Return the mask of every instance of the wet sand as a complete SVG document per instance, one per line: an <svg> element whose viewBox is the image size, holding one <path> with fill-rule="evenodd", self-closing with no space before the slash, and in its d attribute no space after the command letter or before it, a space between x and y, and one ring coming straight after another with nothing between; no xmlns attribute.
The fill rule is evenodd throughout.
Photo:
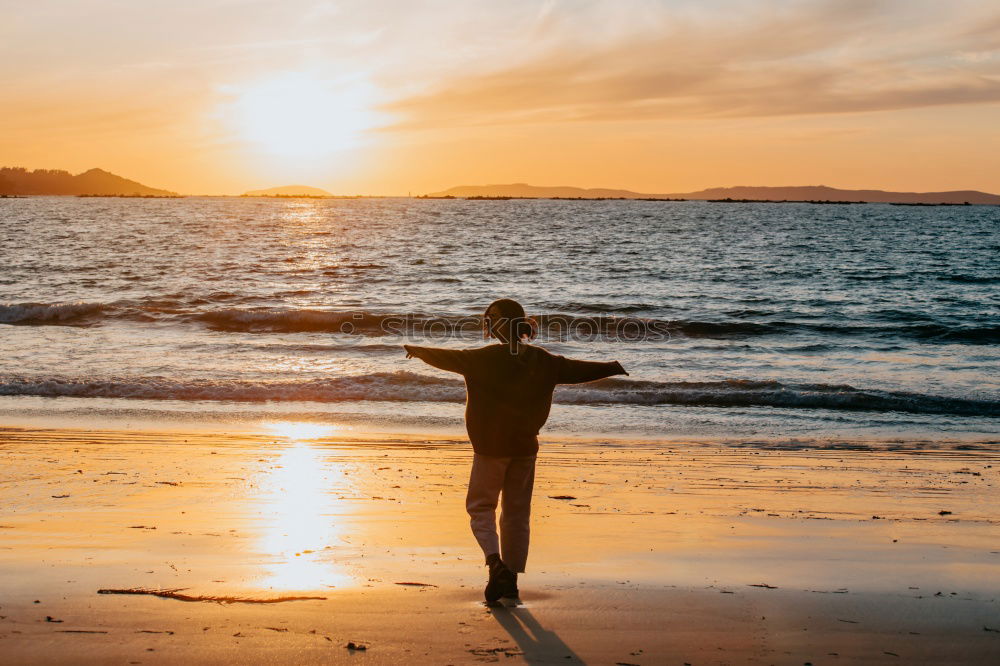
<svg viewBox="0 0 1000 666"><path fill-rule="evenodd" d="M1000 521L997 516L1000 454L977 450L777 450L692 443L610 445L585 441L545 443L539 462L531 560L521 583L523 607L489 610L480 604L485 568L467 526L463 500L471 453L457 440L321 432L289 424L268 435L0 428L0 661L7 663L326 663L582 663L604 664L833 663L996 663L1000 658ZM99 590L177 591L196 602L146 595L99 594ZM276 601L297 595L322 599Z"/></svg>

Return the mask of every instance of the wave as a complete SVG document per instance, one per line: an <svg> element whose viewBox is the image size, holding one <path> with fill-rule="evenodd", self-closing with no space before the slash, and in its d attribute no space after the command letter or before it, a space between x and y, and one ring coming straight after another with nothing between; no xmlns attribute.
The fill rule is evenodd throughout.
<svg viewBox="0 0 1000 666"><path fill-rule="evenodd" d="M85 326L95 324L106 314L115 309L113 306L99 303L57 303L53 304L30 302L10 304L0 304L0 324L21 325L66 325Z"/></svg>
<svg viewBox="0 0 1000 666"><path fill-rule="evenodd" d="M200 325L215 331L258 333L339 333L368 336L415 335L438 339L478 337L481 330L480 315L431 315L416 313L381 313L362 310L340 311L305 308L247 307L198 308L206 299L193 297L185 301L171 296L143 301L123 301L112 303L28 303L0 304L0 324L91 326L107 320L150 321ZM536 316L542 340L603 340L627 342L662 342L675 338L739 339L771 336L806 335L900 338L932 343L1000 344L1000 325L953 325L934 322L931 318L909 316L896 312L878 313L871 318L890 320L884 324L864 324L787 321L747 321L745 311L733 312L738 318L721 321L655 319L624 315L547 313ZM214 304L240 298L228 293L218 293L211 299Z"/></svg>
<svg viewBox="0 0 1000 666"><path fill-rule="evenodd" d="M900 325L857 325L778 321L774 322L673 320L607 315L573 315L550 313L536 316L542 340L606 340L626 342L665 342L675 337L725 339L802 334L845 336L899 337L927 342L982 344L1000 343L1000 326L953 326L931 323ZM456 316L435 316L403 313L343 312L308 309L243 309L234 308L210 311L192 316L213 330L247 332L321 332L363 335L421 335L432 338L477 337L481 330L481 320L478 315Z"/></svg>
<svg viewBox="0 0 1000 666"><path fill-rule="evenodd" d="M478 333L480 325L478 317L433 317L416 314L387 314L362 311L335 311L312 309L260 308L254 309L226 308L194 314L190 318L213 330L237 332L275 332L282 333L317 332L368 335L404 335L415 330L437 330L441 333L465 328Z"/></svg>
<svg viewBox="0 0 1000 666"><path fill-rule="evenodd" d="M348 376L317 380L267 381L176 379L161 377L112 377L101 379L84 379L65 377L0 376L0 395L13 396L149 399L161 400L261 402L270 401L300 401L325 403L347 401L459 402L465 401L464 383L458 379L434 377L406 371L397 371ZM649 406L670 405L721 407L759 407L908 413L959 416L1000 417L1000 400L941 396L909 392L859 389L849 385L817 384L788 384L765 380L731 380L708 382L659 382L622 379L608 379L584 385L558 387L555 397L556 403L580 405L624 404Z"/></svg>
<svg viewBox="0 0 1000 666"><path fill-rule="evenodd" d="M861 389L848 385L820 384L788 384L766 380L730 380L711 382L651 382L616 379L608 379L601 382L566 388L558 401L576 404L600 402L605 395L613 395L614 399L605 401L645 405L679 405L729 407L765 407L934 414L958 416L1000 416L1000 400L952 397L910 392Z"/></svg>
<svg viewBox="0 0 1000 666"><path fill-rule="evenodd" d="M961 283L972 284L993 284L1000 283L1000 276L991 276L969 275L957 274L957 275L940 276L937 280Z"/></svg>
<svg viewBox="0 0 1000 666"><path fill-rule="evenodd" d="M629 314L644 311L656 310L663 306L646 303L618 304L614 304L591 302L571 302L560 304L548 304L552 309L557 311L562 310L573 312L593 312L608 313L612 314L616 313Z"/></svg>
<svg viewBox="0 0 1000 666"><path fill-rule="evenodd" d="M94 380L64 377L0 376L0 395L27 395L45 397L118 398L159 400L255 402L278 401L334 402L349 401L405 401L460 402L465 400L464 385L460 380L444 379L403 371L375 373L318 380L268 381L177 379L162 377L112 377Z"/></svg>
<svg viewBox="0 0 1000 666"><path fill-rule="evenodd" d="M343 355L348 354L356 356L379 355L394 355L398 357L402 354L401 344L355 343L349 340L327 344L321 343L239 343L219 341L189 344L184 345L184 350L194 350L223 353L244 352L254 353L259 352L279 354L283 356L290 354L330 354Z"/></svg>

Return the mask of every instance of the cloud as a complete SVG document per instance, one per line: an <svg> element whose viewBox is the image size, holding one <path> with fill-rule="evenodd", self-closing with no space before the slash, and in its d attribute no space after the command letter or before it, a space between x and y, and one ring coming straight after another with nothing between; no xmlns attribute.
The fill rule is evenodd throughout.
<svg viewBox="0 0 1000 666"><path fill-rule="evenodd" d="M725 16L718 13L657 22L656 34L637 30L610 43L582 49L579 35L569 35L569 44L514 66L470 73L393 104L389 109L408 118L401 126L415 128L579 121L623 121L852 113L886 111L919 107L1000 102L1000 60L990 56L1000 44L1000 12L980 2L988 10L956 12L942 5L892 2L841 2L772 4L767 15L752 7ZM552 26L556 19L545 13L544 24Z"/></svg>

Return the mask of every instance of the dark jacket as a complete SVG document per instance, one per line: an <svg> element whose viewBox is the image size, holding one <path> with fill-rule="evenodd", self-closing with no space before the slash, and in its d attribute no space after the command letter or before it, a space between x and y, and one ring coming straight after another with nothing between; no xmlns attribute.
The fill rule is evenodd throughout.
<svg viewBox="0 0 1000 666"><path fill-rule="evenodd" d="M619 374L627 374L619 362L595 362L568 359L531 345L521 345L518 354L512 356L506 344L495 344L478 349L456 350L403 345L409 354L435 367L464 375L467 388L466 425L475 452L482 455L502 457L536 455L538 448L537 434L549 415L555 385L587 382Z"/></svg>

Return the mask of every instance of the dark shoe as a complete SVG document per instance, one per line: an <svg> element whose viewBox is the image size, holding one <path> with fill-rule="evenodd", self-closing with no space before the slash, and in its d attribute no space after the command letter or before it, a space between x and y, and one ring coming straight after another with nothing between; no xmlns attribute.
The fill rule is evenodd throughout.
<svg viewBox="0 0 1000 666"><path fill-rule="evenodd" d="M484 591L484 596L487 603L491 605L497 603L500 599L512 593L516 598L517 594L516 574L510 571L497 554L492 554L486 559L489 567L489 579Z"/></svg>
<svg viewBox="0 0 1000 666"><path fill-rule="evenodd" d="M505 600L519 600L519 591L517 585L517 573L513 572L510 572L510 577L509 581L506 581L502 591L501 598Z"/></svg>

